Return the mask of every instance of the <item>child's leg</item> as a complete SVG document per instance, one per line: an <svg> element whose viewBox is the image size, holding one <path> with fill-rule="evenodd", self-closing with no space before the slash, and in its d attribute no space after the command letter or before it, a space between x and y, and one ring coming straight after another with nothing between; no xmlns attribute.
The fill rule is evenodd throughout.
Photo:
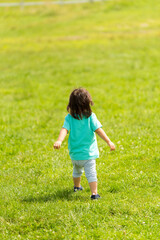
<svg viewBox="0 0 160 240"><path fill-rule="evenodd" d="M74 187L80 187L81 176L83 172L83 167L81 166L81 162L74 160L72 160L73 168L73 177Z"/></svg>
<svg viewBox="0 0 160 240"><path fill-rule="evenodd" d="M92 195L97 194L97 180L96 165L96 160L87 160L84 166L85 172L85 174L87 178L90 188L90 189L92 193Z"/></svg>
<svg viewBox="0 0 160 240"><path fill-rule="evenodd" d="M80 187L80 185L81 177L76 177L78 178L73 177L74 187Z"/></svg>
<svg viewBox="0 0 160 240"><path fill-rule="evenodd" d="M97 193L97 182L90 182L89 184L91 192L92 192L92 195L96 195Z"/></svg>

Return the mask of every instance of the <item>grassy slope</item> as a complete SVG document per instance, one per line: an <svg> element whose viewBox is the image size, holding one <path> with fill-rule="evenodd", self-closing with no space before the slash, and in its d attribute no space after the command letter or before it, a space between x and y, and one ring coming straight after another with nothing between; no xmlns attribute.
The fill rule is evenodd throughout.
<svg viewBox="0 0 160 240"><path fill-rule="evenodd" d="M0 0L0 3L19 3L34 2L43 2L47 4L49 4L51 2L56 2L59 0ZM68 0L62 0L63 2Z"/></svg>
<svg viewBox="0 0 160 240"><path fill-rule="evenodd" d="M159 15L160 5L157 0L153 6L152 1L123 1L110 2L102 4L88 4L69 6L38 7L26 8L22 11L18 9L0 9L0 50L1 56L0 67L1 71L0 78L0 103L1 113L0 117L1 181L1 195L0 200L1 210L1 239L7 239L137 239L159 239L159 216L160 212L159 187L159 112L160 90L159 86L160 76L159 66L160 62L159 55L160 48L159 35ZM85 176L81 181L86 191L76 194L72 194L72 167L68 156L67 141L65 141L60 151L52 151L52 144L56 139L66 113L66 107L70 91L77 86L86 87L90 92L95 103L93 110L97 115L107 133L116 145L118 150L114 153L110 153L104 142L98 139L101 158L97 160L97 168L99 183L99 192L102 197L101 201L91 202L89 198L90 193Z"/></svg>

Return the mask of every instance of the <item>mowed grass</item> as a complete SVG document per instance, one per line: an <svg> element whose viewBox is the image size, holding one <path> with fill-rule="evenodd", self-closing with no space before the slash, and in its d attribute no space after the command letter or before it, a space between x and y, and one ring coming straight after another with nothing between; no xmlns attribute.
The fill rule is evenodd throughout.
<svg viewBox="0 0 160 240"><path fill-rule="evenodd" d="M0 0L0 3L23 3L32 2L30 3L38 2L42 2L48 4L52 3L53 2L60 2L60 0L41 0L43 1L37 0ZM62 0L61 3L63 3L65 1L70 1L68 0ZM72 2L76 2L78 0L72 0ZM89 2L90 0L87 1Z"/></svg>
<svg viewBox="0 0 160 240"><path fill-rule="evenodd" d="M27 7L22 10L18 8L10 8L0 9L0 109L0 160L0 214L1 232L0 238L4 240L23 239L69 239L116 239L147 239L155 240L160 239L160 156L159 143L160 115L159 111L160 93L160 34L159 1L130 1L120 0L100 3L64 6ZM98 191L103 199L91 202L89 186L84 175L82 179L83 192L73 193L72 172L72 167L67 148L67 138L59 151L53 150L52 145L57 138L67 112L66 108L70 92L76 87L86 87L91 94L94 102L93 110L103 125L103 128L116 146L116 152L110 152L106 144L98 138L100 157L97 161L98 185Z"/></svg>

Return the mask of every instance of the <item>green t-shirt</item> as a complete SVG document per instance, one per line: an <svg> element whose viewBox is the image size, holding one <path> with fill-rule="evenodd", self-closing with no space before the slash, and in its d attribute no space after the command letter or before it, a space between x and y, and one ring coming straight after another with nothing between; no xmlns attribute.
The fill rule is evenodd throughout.
<svg viewBox="0 0 160 240"><path fill-rule="evenodd" d="M73 118L69 113L65 118L65 122L64 120L63 128L67 129L69 131L68 146L70 156L72 160L84 160L95 159L99 157L99 152L97 144L97 138L96 140L95 130L103 126L101 124L98 120L95 114L93 112L90 117L86 118L85 116L82 120L80 120Z"/></svg>

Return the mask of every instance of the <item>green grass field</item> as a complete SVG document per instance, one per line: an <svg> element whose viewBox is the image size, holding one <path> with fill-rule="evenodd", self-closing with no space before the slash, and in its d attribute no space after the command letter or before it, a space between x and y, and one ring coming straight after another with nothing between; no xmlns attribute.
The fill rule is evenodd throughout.
<svg viewBox="0 0 160 240"><path fill-rule="evenodd" d="M20 3L35 2L43 2L47 4L51 3L52 2L58 2L61 0L0 0L0 3ZM68 0L62 0L63 2ZM77 0L73 0L75 1ZM88 1L89 3L89 0Z"/></svg>
<svg viewBox="0 0 160 240"><path fill-rule="evenodd" d="M91 240L96 239L104 240L133 239L156 240L160 239L160 153L159 146L160 116L159 110L160 94L160 20L159 16L160 4L159 0L143 0L139 1L115 0L109 2L89 4L63 6L27 7L22 10L18 8L6 8L0 9L0 115L0 194L0 239L5 240L22 239L26 240L79 239ZM116 146L116 152L110 152L106 144L98 138L100 157L97 161L98 187L102 200L91 202L89 186L84 175L82 179L83 192L73 193L72 172L72 167L67 148L67 138L59 151L53 150L52 145L57 138L67 112L66 108L70 92L76 87L86 87L91 94L94 102L93 110L103 125L103 128Z"/></svg>

